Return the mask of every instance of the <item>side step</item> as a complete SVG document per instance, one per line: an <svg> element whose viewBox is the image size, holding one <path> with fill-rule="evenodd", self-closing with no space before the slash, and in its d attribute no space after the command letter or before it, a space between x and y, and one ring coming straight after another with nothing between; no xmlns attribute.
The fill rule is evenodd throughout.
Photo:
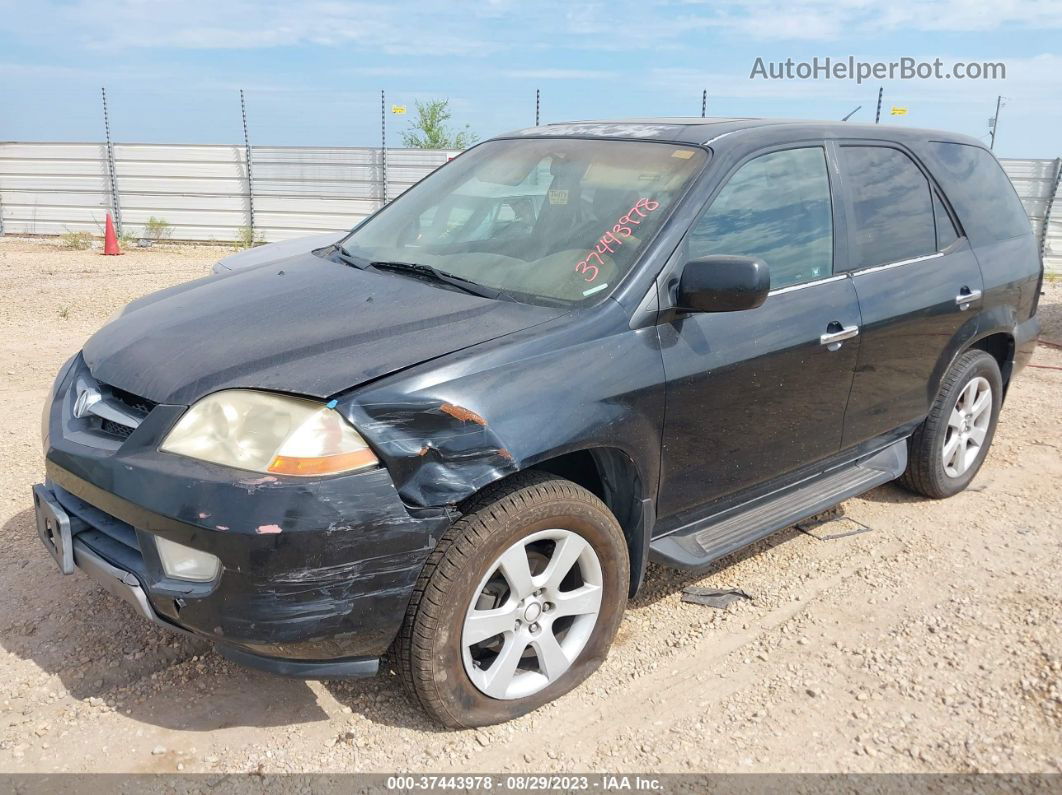
<svg viewBox="0 0 1062 795"><path fill-rule="evenodd" d="M907 466L907 444L904 438L857 462L823 472L818 476L678 529L664 537L653 540L650 545L651 559L664 565L680 568L701 568L720 558L771 534L824 511L846 500L899 477Z"/></svg>

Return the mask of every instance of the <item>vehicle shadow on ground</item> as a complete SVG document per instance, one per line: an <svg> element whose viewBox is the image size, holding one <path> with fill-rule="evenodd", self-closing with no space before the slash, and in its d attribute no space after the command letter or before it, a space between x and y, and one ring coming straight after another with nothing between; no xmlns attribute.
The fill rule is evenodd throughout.
<svg viewBox="0 0 1062 795"><path fill-rule="evenodd" d="M791 526L775 533L762 540L722 558L702 569L692 570L678 570L650 563L643 586L637 597L629 601L628 608L635 610L649 606L668 596L720 573L741 562L750 559L807 534L797 526ZM928 498L913 493L894 483L889 482L861 495L858 499L884 504L910 504L928 501ZM826 521L840 520L846 516L844 502L834 508L799 524L803 526L813 524L816 518ZM983 490L975 484L970 487L971 491Z"/></svg>
<svg viewBox="0 0 1062 795"><path fill-rule="evenodd" d="M242 726L275 727L330 719L308 681L271 675L227 661L214 651L209 642L171 633L142 619L130 607L79 572L64 577L38 541L32 508L15 514L0 530L0 538L17 540L22 560L9 560L0 573L4 586L6 607L0 610L0 649L33 663L46 673L58 676L66 693L89 708L111 709L135 721L181 731L205 731ZM371 679L322 681L322 685L338 703L374 723L426 731L443 731L408 700L400 683L383 660L380 675Z"/></svg>
<svg viewBox="0 0 1062 795"><path fill-rule="evenodd" d="M790 527L776 533L750 546L719 559L703 569L689 570L681 570L650 563L646 573L645 581L638 595L628 603L628 610L636 610L648 607L673 594L681 592L685 588L725 571L731 567L804 535L800 530Z"/></svg>
<svg viewBox="0 0 1062 795"><path fill-rule="evenodd" d="M3 577L7 594L18 600L0 613L0 647L58 677L71 697L92 706L95 701L135 721L181 731L208 731L239 726L281 726L329 719L310 683L248 669L221 658L207 642L173 634L138 617L131 608L80 573L63 577L43 548L37 548L33 511L28 509L12 517L0 531L0 538L33 538L28 559L7 567ZM341 707L374 723L432 733L449 731L434 723L410 700L385 657L377 678L358 680L327 680L320 683ZM639 610L744 561L803 535L797 528L788 528L697 571L683 571L650 564L642 590L627 609ZM42 604L41 592L49 596Z"/></svg>
<svg viewBox="0 0 1062 795"><path fill-rule="evenodd" d="M912 492L895 482L889 482L859 496L859 499L878 504L910 504L935 502L932 499ZM976 481L969 489L973 491L979 491L984 489L976 488Z"/></svg>
<svg viewBox="0 0 1062 795"><path fill-rule="evenodd" d="M328 719L311 687L304 681L273 676L234 665L213 652L209 643L169 632L137 616L131 607L79 572L64 577L37 539L33 511L27 508L9 519L0 530L0 536L15 548L15 555L6 560L0 574L4 587L4 604L0 611L0 649L31 662L47 674L58 676L64 690L84 708L93 711L114 711L136 721L176 730L204 731L241 726L268 727Z"/></svg>

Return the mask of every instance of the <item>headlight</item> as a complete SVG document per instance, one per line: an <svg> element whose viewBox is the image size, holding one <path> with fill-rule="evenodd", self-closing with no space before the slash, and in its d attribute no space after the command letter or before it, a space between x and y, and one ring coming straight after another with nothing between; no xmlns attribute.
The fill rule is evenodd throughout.
<svg viewBox="0 0 1062 795"><path fill-rule="evenodd" d="M164 570L167 576L184 580L206 582L214 579L220 570L220 561L216 556L169 540L160 536L155 536L156 547Z"/></svg>
<svg viewBox="0 0 1062 795"><path fill-rule="evenodd" d="M160 450L237 468L267 473L303 476L325 475L351 471L378 465L378 460L363 439L339 413L318 402L252 390L234 389L219 392L201 399L185 413L160 446Z"/></svg>

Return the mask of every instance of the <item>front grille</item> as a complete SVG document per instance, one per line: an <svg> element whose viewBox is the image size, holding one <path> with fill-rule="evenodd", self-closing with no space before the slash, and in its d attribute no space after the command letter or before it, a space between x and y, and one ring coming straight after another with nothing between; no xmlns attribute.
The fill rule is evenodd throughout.
<svg viewBox="0 0 1062 795"><path fill-rule="evenodd" d="M134 428L106 419L101 419L99 426L100 430L105 433L119 438L124 439L131 435Z"/></svg>
<svg viewBox="0 0 1062 795"><path fill-rule="evenodd" d="M110 394L113 398L121 403L131 411L144 417L159 404L146 398L140 397L114 386L101 384L104 389L108 390Z"/></svg>
<svg viewBox="0 0 1062 795"><path fill-rule="evenodd" d="M107 449L117 449L139 426L158 403L138 396L116 387L96 381L86 369L82 369L74 379L67 401L67 411L71 413L72 428L79 433L79 441Z"/></svg>
<svg viewBox="0 0 1062 795"><path fill-rule="evenodd" d="M146 567L136 531L132 526L91 505L78 497L53 484L52 489L57 500L70 516L71 524L71 534L113 565L137 575L143 580L146 574Z"/></svg>

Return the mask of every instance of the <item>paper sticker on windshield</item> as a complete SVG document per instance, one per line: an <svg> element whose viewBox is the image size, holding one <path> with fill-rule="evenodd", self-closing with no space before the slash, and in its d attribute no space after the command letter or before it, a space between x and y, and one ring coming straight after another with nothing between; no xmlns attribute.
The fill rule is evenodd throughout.
<svg viewBox="0 0 1062 795"><path fill-rule="evenodd" d="M683 149L674 151L671 156L674 158L684 159L688 159L692 157L694 153L694 150Z"/></svg>
<svg viewBox="0 0 1062 795"><path fill-rule="evenodd" d="M564 189L551 189L548 193L548 197L550 205L566 205L568 202L568 190Z"/></svg>

